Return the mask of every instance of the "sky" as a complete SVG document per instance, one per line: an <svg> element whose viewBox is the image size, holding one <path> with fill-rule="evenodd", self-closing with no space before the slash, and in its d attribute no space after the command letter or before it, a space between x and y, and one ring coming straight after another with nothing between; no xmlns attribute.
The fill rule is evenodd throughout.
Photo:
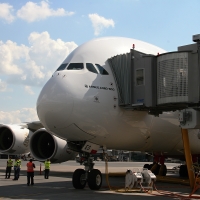
<svg viewBox="0 0 200 200"><path fill-rule="evenodd" d="M200 27L199 23L200 15L199 9L200 5L200 0L96 0L29 0L0 0L0 123L13 123L28 122L38 120L36 109L36 104L39 93L44 85L58 67L64 60L70 52L83 43L98 37L117 36L137 39L157 46L169 52L176 51L178 46L180 46L193 43L192 36L196 34L200 34Z"/></svg>

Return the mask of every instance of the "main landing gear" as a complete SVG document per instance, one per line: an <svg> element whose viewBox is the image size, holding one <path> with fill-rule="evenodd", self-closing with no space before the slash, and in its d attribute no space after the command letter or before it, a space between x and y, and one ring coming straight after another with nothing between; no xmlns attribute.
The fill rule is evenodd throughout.
<svg viewBox="0 0 200 200"><path fill-rule="evenodd" d="M151 164L146 164L142 167L144 168L148 168L147 169L152 171L152 173L154 173L156 175L162 176L166 176L167 172L167 168L165 164L164 165L165 159L163 155L154 155L154 162ZM188 177L188 174L187 165L181 165L177 168L179 168L179 173L180 177L185 178L183 177ZM193 163L197 162L197 156L194 156L192 157Z"/></svg>
<svg viewBox="0 0 200 200"><path fill-rule="evenodd" d="M89 187L92 190L98 190L101 188L102 182L102 176L101 172L97 169L93 169L94 163L93 164L93 159L91 158L89 153L83 153L79 154L79 160L76 161L85 166L85 169L76 169L73 174L72 181L73 185L75 189L84 189L86 185L87 182Z"/></svg>
<svg viewBox="0 0 200 200"><path fill-rule="evenodd" d="M165 157L162 155L159 156L157 155L154 156L154 160L153 164L145 164L143 168L147 168L147 169L152 171L152 173L154 173L156 175L162 176L166 176L167 172L167 168L165 164L164 165Z"/></svg>

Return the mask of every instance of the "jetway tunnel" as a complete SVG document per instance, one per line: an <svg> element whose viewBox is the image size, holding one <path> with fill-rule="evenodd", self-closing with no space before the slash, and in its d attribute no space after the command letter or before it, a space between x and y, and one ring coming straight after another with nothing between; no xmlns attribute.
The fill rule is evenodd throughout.
<svg viewBox="0 0 200 200"><path fill-rule="evenodd" d="M139 110L147 110L149 114L157 116L163 112L168 111L173 111L180 110L179 118L183 141L184 149L188 172L190 182L190 186L194 188L193 191L197 188L195 178L194 170L192 159L187 129L192 128L200 129L200 34L192 36L195 43L188 45L178 47L177 51L165 53L166 54L150 55L134 50L134 48L125 54L121 55L117 55L108 59L108 61L114 76L119 96L118 99L119 106L120 106L126 109Z"/></svg>
<svg viewBox="0 0 200 200"><path fill-rule="evenodd" d="M198 47L197 42L193 44L179 47L177 51L158 55L150 55L131 49L128 53L121 55L117 55L108 59L108 62L112 70L118 90L119 98L119 105L125 108L144 110L148 110L150 114L157 116L165 111L170 111L181 110L189 107L200 106L200 71L199 64Z"/></svg>

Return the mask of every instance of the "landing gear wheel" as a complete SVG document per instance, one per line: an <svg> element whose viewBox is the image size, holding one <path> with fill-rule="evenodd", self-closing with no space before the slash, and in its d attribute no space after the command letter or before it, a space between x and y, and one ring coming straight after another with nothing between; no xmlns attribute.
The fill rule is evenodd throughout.
<svg viewBox="0 0 200 200"><path fill-rule="evenodd" d="M181 165L179 171L180 178L181 177L188 177L187 165Z"/></svg>
<svg viewBox="0 0 200 200"><path fill-rule="evenodd" d="M160 167L161 166L157 163L156 163L151 167L150 171L151 169L152 173L155 173L153 174L158 175Z"/></svg>
<svg viewBox="0 0 200 200"><path fill-rule="evenodd" d="M73 174L72 182L75 189L82 189L84 188L86 184L85 173L86 173L84 169L76 169Z"/></svg>
<svg viewBox="0 0 200 200"><path fill-rule="evenodd" d="M161 176L166 176L167 172L167 168L166 165L161 165L159 171L158 175Z"/></svg>
<svg viewBox="0 0 200 200"><path fill-rule="evenodd" d="M145 168L149 170L150 170L150 165L149 164L145 164L143 167L143 170Z"/></svg>
<svg viewBox="0 0 200 200"><path fill-rule="evenodd" d="M99 190L101 188L102 182L102 175L100 171L96 169L94 169L90 171L88 177L88 185L91 190Z"/></svg>

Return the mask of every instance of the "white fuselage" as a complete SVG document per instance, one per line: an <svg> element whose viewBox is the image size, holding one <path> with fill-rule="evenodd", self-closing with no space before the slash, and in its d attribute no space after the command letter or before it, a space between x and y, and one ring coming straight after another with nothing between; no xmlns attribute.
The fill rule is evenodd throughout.
<svg viewBox="0 0 200 200"><path fill-rule="evenodd" d="M183 149L181 131L179 125L177 112L164 113L157 117L150 115L144 111L138 111L126 110L118 106L118 93L115 81L107 59L115 55L129 52L133 42L136 46L136 49L145 53L155 54L164 52L162 49L136 40L124 38L104 38L102 39L96 39L82 45L76 49L67 57L63 63L84 63L84 68L80 70L69 70L65 69L60 71L56 71L44 87L41 92L37 102L37 110L39 118L46 129L52 132L59 137L69 141L87 141L104 146L111 149L116 149L158 152L166 152L169 154L179 154ZM199 140L197 136L198 130L193 130L189 132L192 153L200 153ZM86 63L99 64L108 72L108 75L104 75L93 73L86 68Z"/></svg>

